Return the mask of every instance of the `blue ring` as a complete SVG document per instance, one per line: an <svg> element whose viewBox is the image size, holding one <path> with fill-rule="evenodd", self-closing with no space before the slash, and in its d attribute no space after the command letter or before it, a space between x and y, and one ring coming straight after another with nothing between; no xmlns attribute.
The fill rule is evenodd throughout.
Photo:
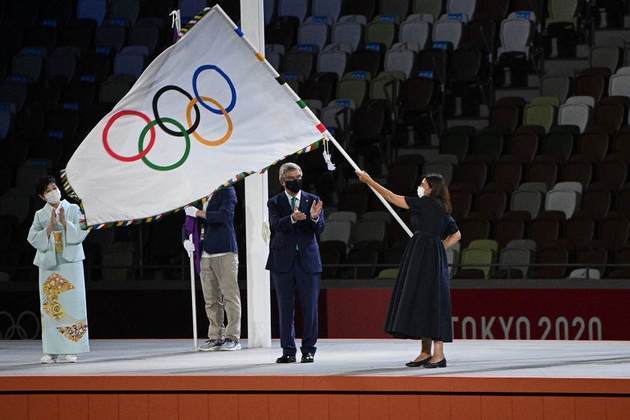
<svg viewBox="0 0 630 420"><path fill-rule="evenodd" d="M236 104L237 97L236 90L231 80L228 75L217 66L213 65L202 65L196 69L193 75L192 84L194 93L198 103L211 112L215 114L222 115L223 111L212 107L202 100L198 91L197 86L197 80L200 73L205 70L214 70L225 79L228 84L231 91L232 98L230 104L225 108L225 112L231 112Z"/></svg>

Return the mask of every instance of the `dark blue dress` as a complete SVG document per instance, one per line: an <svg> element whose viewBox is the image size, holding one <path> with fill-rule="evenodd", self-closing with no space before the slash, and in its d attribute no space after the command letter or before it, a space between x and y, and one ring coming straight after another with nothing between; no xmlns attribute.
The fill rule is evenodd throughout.
<svg viewBox="0 0 630 420"><path fill-rule="evenodd" d="M424 337L447 342L452 341L451 302L447 259L442 240L460 230L455 221L446 211L441 203L429 197L405 197L411 211L411 221L414 234L404 252L389 307L385 331L395 337L400 338L419 339Z"/></svg>

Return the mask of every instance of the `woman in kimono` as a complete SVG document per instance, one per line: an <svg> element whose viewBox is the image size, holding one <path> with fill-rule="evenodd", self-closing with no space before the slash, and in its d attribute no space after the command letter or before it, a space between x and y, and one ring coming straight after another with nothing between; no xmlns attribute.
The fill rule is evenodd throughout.
<svg viewBox="0 0 630 420"><path fill-rule="evenodd" d="M386 332L395 337L421 340L420 354L413 360L405 364L409 367L444 368L447 364L442 343L452 341L451 302L447 259L445 250L458 242L462 238L458 227L451 215L451 201L447 185L441 174L426 174L417 189L417 197L407 197L393 193L376 182L365 172L357 171L360 180L376 190L388 201L398 207L411 210L411 222L414 233L404 252L390 302L385 328ZM433 353L431 348L433 342Z"/></svg>
<svg viewBox="0 0 630 420"><path fill-rule="evenodd" d="M80 207L61 199L61 193L53 177L46 176L39 179L36 186L36 194L47 203L35 213L34 219L28 234L28 241L37 250L34 263L39 269L39 287L42 333L43 356L40 363L53 363L57 361L77 362L77 354L89 352L88 330L83 265L84 255L82 244L88 233L80 228Z"/></svg>

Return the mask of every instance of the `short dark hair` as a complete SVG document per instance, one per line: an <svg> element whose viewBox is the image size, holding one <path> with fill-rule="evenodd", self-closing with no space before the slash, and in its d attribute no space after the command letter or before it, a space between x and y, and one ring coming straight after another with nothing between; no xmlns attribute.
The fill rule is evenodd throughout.
<svg viewBox="0 0 630 420"><path fill-rule="evenodd" d="M38 196L42 196L45 194L46 190L50 184L56 184L56 179L52 176L47 175L39 178L36 182L35 187L35 191Z"/></svg>

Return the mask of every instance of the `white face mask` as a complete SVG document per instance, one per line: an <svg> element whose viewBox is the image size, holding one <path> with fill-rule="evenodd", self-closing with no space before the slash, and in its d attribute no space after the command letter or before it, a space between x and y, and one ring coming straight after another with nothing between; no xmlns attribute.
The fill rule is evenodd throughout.
<svg viewBox="0 0 630 420"><path fill-rule="evenodd" d="M58 204L61 200L61 193L59 189L55 189L45 194L44 197L47 202L48 203L52 205Z"/></svg>
<svg viewBox="0 0 630 420"><path fill-rule="evenodd" d="M425 194L424 189L420 184L417 189L417 194L419 198L422 198Z"/></svg>

